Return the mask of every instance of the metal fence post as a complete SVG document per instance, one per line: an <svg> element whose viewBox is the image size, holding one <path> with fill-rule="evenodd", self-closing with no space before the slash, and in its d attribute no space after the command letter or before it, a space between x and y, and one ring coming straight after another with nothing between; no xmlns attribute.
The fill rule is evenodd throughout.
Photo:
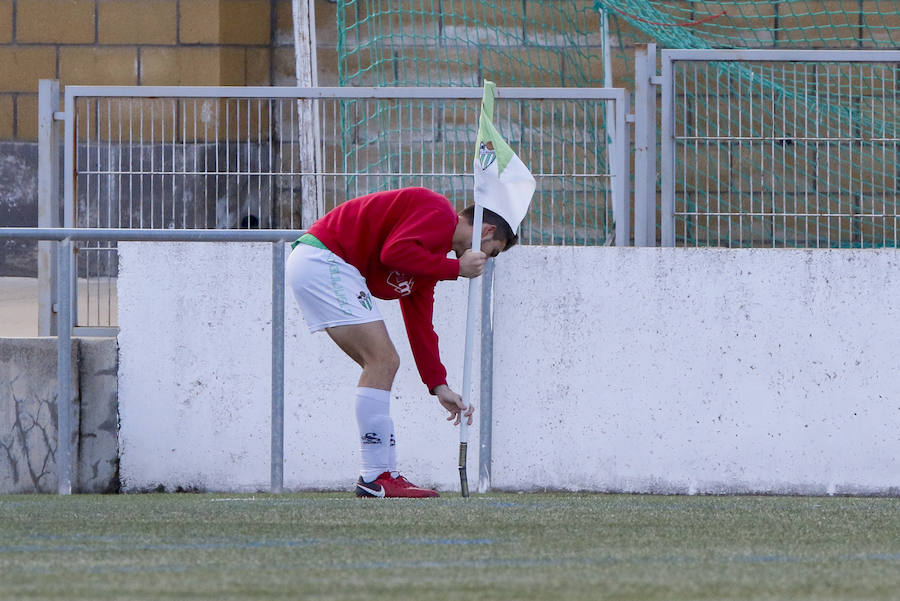
<svg viewBox="0 0 900 601"><path fill-rule="evenodd" d="M77 181L75 152L76 154L75 97L70 85L65 90L65 101L63 109L65 123L63 141L64 167L63 178L64 182L63 191L63 208L62 225L66 228L74 228L76 224L76 189ZM72 267L71 255L66 265L71 267L66 276L70 278L67 288L70 314L67 321L63 321L62 316L58 315L58 330L61 331L63 323L69 323L70 328L78 323L77 298L78 294L77 285L77 264ZM67 246L69 255L74 254L74 246L70 240ZM64 301L61 296L57 301L61 308ZM62 249L64 245L59 245L58 252ZM58 273L56 277L63 277L62 273ZM67 335L71 336L71 328ZM60 283L59 289L63 289Z"/></svg>
<svg viewBox="0 0 900 601"><path fill-rule="evenodd" d="M58 381L57 408L57 445L56 462L58 481L58 494L67 495L72 493L72 435L73 431L71 378L73 370L72 359L71 321L72 309L71 303L72 297L71 290L72 242L70 238L65 238L57 244L58 274L58 293L59 305L57 345L58 355L57 375Z"/></svg>
<svg viewBox="0 0 900 601"><path fill-rule="evenodd" d="M284 436L284 324L285 284L285 250L283 241L273 242L272 281L272 331L271 434L271 472L270 489L273 494L283 492Z"/></svg>
<svg viewBox="0 0 900 601"><path fill-rule="evenodd" d="M59 93L59 80L39 80L38 145L38 227L59 227L59 143L58 127L55 120L55 114L60 108ZM38 241L38 335L43 336L53 336L57 334L56 304L58 300L55 284L56 260L55 252L57 245L50 241Z"/></svg>
<svg viewBox="0 0 900 601"><path fill-rule="evenodd" d="M673 88L672 59L664 49L662 53L661 66L662 90L661 95L661 148L660 157L661 203L660 219L661 227L661 246L670 247L675 246L675 197L674 182L675 140L674 136L675 126Z"/></svg>
<svg viewBox="0 0 900 601"><path fill-rule="evenodd" d="M656 245L656 104L656 91L651 79L655 75L656 59L656 44L639 45L635 50L635 133L634 156L635 169L634 188L634 245L643 247Z"/></svg>
<svg viewBox="0 0 900 601"><path fill-rule="evenodd" d="M481 320L482 324L481 347L481 375L480 394L479 465L478 492L483 493L489 491L491 484L492 442L492 422L493 353L492 300L494 265L494 259L488 259L482 277L482 305Z"/></svg>
<svg viewBox="0 0 900 601"><path fill-rule="evenodd" d="M613 174L615 233L615 246L631 246L630 208L629 204L630 170L629 166L630 134L627 118L629 103L629 94L627 90L622 90L622 101L617 103L613 110L615 117L615 143L610 147L615 154L610 163L616 167Z"/></svg>

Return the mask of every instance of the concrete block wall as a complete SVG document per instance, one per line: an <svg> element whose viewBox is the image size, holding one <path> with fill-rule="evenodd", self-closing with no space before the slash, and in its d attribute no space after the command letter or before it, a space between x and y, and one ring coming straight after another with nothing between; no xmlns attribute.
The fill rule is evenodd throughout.
<svg viewBox="0 0 900 601"><path fill-rule="evenodd" d="M36 143L0 142L0 226L38 226L37 180L37 168L38 151ZM25 240L0 240L0 276L34 276L37 271L36 256L37 242ZM3 103L0 95L0 110Z"/></svg>
<svg viewBox="0 0 900 601"><path fill-rule="evenodd" d="M37 226L37 146L38 80L59 79L62 87L72 84L122 85L296 85L291 0L0 0L0 226ZM327 0L315 0L320 85L337 85L335 5ZM29 241L0 240L0 276L36 276L36 243Z"/></svg>
<svg viewBox="0 0 900 601"><path fill-rule="evenodd" d="M79 356L78 371L79 384L77 401L80 407L78 427L76 478L78 492L91 492L102 493L119 492L118 424L118 342L112 338L77 338Z"/></svg>
<svg viewBox="0 0 900 601"><path fill-rule="evenodd" d="M295 73L291 0L0 0L0 140L35 141L37 137L37 96L39 79L59 79L63 85L295 85ZM331 86L337 82L334 5L326 0L315 1L320 44L321 83Z"/></svg>
<svg viewBox="0 0 900 601"><path fill-rule="evenodd" d="M0 494L15 493L56 492L58 484L55 456L58 445L57 416L57 353L56 338L14 338L0 339L0 464ZM114 338L95 339L77 338L73 340L72 359L77 368L73 370L71 386L76 428L72 431L73 467L73 491L85 493L117 492L119 488L118 453L117 342Z"/></svg>
<svg viewBox="0 0 900 601"><path fill-rule="evenodd" d="M0 381L4 382L0 390L0 490L4 493L44 492L55 491L58 483L55 468L55 455L58 445L56 383L57 354L55 340L45 339L0 339ZM78 372L73 370L70 390L78 391ZM77 357L77 345L73 345L73 359Z"/></svg>

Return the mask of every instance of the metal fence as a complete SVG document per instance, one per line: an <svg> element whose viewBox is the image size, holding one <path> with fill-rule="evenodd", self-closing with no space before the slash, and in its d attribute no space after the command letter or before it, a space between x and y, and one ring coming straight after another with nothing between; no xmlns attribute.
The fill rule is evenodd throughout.
<svg viewBox="0 0 900 601"><path fill-rule="evenodd" d="M622 89L497 88L496 125L536 176L537 188L531 209L520 230L524 244L617 245L635 245L828 248L897 246L900 215L897 205L899 51L665 50L656 76L657 49L651 45L636 52L634 116L628 116L629 93ZM46 100L59 94L41 89L41 131L53 130L54 117L65 124L64 210L61 224L70 227L172 229L300 229L342 201L376 190L423 184L448 196L458 210L470 201L471 167L481 88L327 88L121 87L68 86L63 111ZM111 330L115 327L116 243L84 240L75 245L77 282L76 327ZM629 150L634 151L634 232L631 228ZM43 196L58 202L52 184L38 184ZM42 136L42 156L52 155L53 143ZM634 148L626 118L634 122Z"/></svg>
<svg viewBox="0 0 900 601"><path fill-rule="evenodd" d="M661 177L661 237L663 245L694 246L833 248L897 247L898 241L898 172L900 52L876 51L663 50L662 54Z"/></svg>
<svg viewBox="0 0 900 601"><path fill-rule="evenodd" d="M293 229L305 227L329 209L346 200L376 190L421 184L444 194L460 209L471 202L471 169L482 89L478 88L281 88L68 86L63 110L45 109L64 121L64 226L96 228L193 229ZM531 209L520 230L523 244L629 244L627 198L628 162L627 157L626 92L620 89L496 88L495 124L536 176L537 188ZM75 247L79 281L76 327L115 327L115 275L117 271L115 242L79 240Z"/></svg>

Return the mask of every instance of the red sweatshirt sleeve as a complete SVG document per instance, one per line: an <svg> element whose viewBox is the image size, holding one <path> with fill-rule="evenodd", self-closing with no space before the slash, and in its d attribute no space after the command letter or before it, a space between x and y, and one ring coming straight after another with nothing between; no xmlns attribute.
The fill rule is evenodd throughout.
<svg viewBox="0 0 900 601"><path fill-rule="evenodd" d="M432 278L436 280L456 280L459 274L459 260L446 257L449 250L448 243L451 239L457 223L457 216L451 211L433 209L412 212L402 221L397 223L381 248L379 259L385 266L413 276Z"/></svg>
<svg viewBox="0 0 900 601"><path fill-rule="evenodd" d="M410 345L421 379L430 392L438 385L446 384L446 370L440 361L438 339L432 323L434 298L434 285L420 287L415 293L400 298L400 305Z"/></svg>

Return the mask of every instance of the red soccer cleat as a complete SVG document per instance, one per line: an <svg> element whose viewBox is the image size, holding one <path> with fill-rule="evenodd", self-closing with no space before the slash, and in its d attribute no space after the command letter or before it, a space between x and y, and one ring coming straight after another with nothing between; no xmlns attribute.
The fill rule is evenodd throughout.
<svg viewBox="0 0 900 601"><path fill-rule="evenodd" d="M411 483L402 476L393 479L390 472L384 472L371 482L366 482L360 477L357 482L355 492L357 497L398 498L418 498L439 497L437 491L416 486Z"/></svg>
<svg viewBox="0 0 900 601"><path fill-rule="evenodd" d="M393 479L395 484L400 487L412 491L417 491L415 496L428 497L436 497L440 495L435 490L429 489L415 485L410 482L402 475L399 475Z"/></svg>

